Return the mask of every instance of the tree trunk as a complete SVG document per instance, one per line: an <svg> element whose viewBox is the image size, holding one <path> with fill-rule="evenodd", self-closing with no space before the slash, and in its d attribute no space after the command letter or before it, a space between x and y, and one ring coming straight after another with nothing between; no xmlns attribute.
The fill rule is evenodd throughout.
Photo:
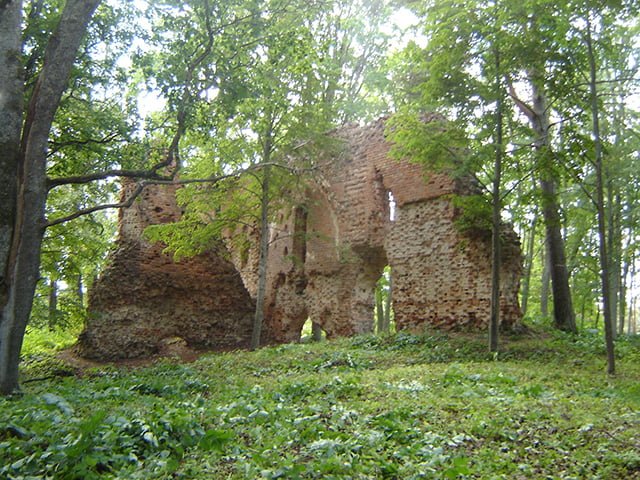
<svg viewBox="0 0 640 480"><path fill-rule="evenodd" d="M500 282L501 254L500 250L501 198L500 191L501 183L503 148L503 102L501 92L501 71L499 50L496 48L494 52L495 56L496 79L495 90L497 95L496 106L496 122L495 151L492 196L492 257L491 266L492 272L491 295L491 307L489 333L489 352L498 352L498 329L500 321Z"/></svg>
<svg viewBox="0 0 640 480"><path fill-rule="evenodd" d="M549 300L550 273L550 257L547 243L545 238L542 256L543 270L541 280L540 306L541 312L541 316L545 318L549 316L549 310L548 306Z"/></svg>
<svg viewBox="0 0 640 480"><path fill-rule="evenodd" d="M549 112L546 96L539 86L538 80L534 72L530 77L533 97L532 108L532 126L536 134L535 144L537 152L537 159L540 176L539 182L542 195L542 212L545 223L546 235L549 257L551 282L554 306L554 323L556 328L570 332L577 332L569 282L569 276L565 256L564 243L561 230L560 206L558 200L557 189L553 166L553 158L551 150Z"/></svg>
<svg viewBox="0 0 640 480"><path fill-rule="evenodd" d="M592 113L592 129L595 151L596 189L596 196L599 244L603 305L606 351L607 349L607 373L611 375L615 374L614 329L612 314L610 275L610 259L608 254L603 175L603 153L599 125L599 112L597 90L596 66L591 37L591 23L587 17L587 26L586 39L590 69L589 87Z"/></svg>
<svg viewBox="0 0 640 480"><path fill-rule="evenodd" d="M382 285L378 282L375 289L375 309L377 329L377 333L380 334L384 332L384 308L382 294Z"/></svg>
<svg viewBox="0 0 640 480"><path fill-rule="evenodd" d="M251 342L251 350L255 350L260 346L262 327L264 319L264 307L266 291L267 269L267 265L269 245L269 231L268 216L269 194L270 166L266 165L263 170L262 191L261 200L260 251L258 273L259 274L256 301L256 307L253 326Z"/></svg>
<svg viewBox="0 0 640 480"><path fill-rule="evenodd" d="M57 303L58 305L58 297L57 282L52 278L49 285L48 308L48 327L51 331L55 328L56 324L56 318L58 310Z"/></svg>
<svg viewBox="0 0 640 480"><path fill-rule="evenodd" d="M80 307L84 307L84 300L83 281L83 277L81 273L79 273L77 277L76 291L78 300L78 303Z"/></svg>
<svg viewBox="0 0 640 480"><path fill-rule="evenodd" d="M613 194L614 185L611 176L611 172L603 167L602 175L603 177L603 183L607 179L606 196L607 200L605 205L607 244L609 256L609 282L610 290L609 295L614 338L620 332L618 328L618 297L620 289L620 277L621 273L620 253L621 249L620 240L620 235L617 230L619 226L619 215L615 213L618 209L616 198L619 202L619 197Z"/></svg>
<svg viewBox="0 0 640 480"><path fill-rule="evenodd" d="M629 322L629 333L632 335L636 335L637 331L637 327L636 308L636 303L637 297L632 297L630 304L630 309L628 314Z"/></svg>
<svg viewBox="0 0 640 480"><path fill-rule="evenodd" d="M256 305L250 349L254 350L260 346L261 340L262 327L264 320L264 307L266 291L267 275L267 267L269 247L269 218L268 214L270 198L270 183L271 167L269 164L273 146L272 142L273 128L273 120L271 117L271 123L267 128L264 139L262 155L262 162L265 164L262 169L263 176L262 180L261 191L260 242L260 251L258 271L258 284L256 298Z"/></svg>
<svg viewBox="0 0 640 480"><path fill-rule="evenodd" d="M0 176L2 183L0 190L0 312L8 302L9 279L9 257L15 223L18 167L20 154L20 138L23 110L23 89L21 55L21 36L22 2L18 1L0 2L0 153ZM0 328L2 323L0 316Z"/></svg>
<svg viewBox="0 0 640 480"><path fill-rule="evenodd" d="M624 266L620 282L621 282L620 296L619 305L620 309L619 316L623 325L627 323L627 332L631 333L631 318L627 313L627 305L628 307L627 297L628 293L633 290L633 279L635 275L635 267L634 269L635 257L632 245L633 241L633 237L631 229L629 229L625 248L624 261ZM628 285L629 279L629 274L631 277L631 285Z"/></svg>
<svg viewBox="0 0 640 480"><path fill-rule="evenodd" d="M48 42L41 71L36 82L25 117L20 147L13 231L9 249L4 243L0 248L3 252L9 250L4 281L6 294L2 300L2 313L0 319L0 394L7 395L19 389L18 370L21 346L32 306L36 285L39 277L40 251L45 228L45 209L47 196L46 175L46 161L49 132L79 47L93 13L100 0L67 0L58 25ZM6 52L15 47L14 35L21 39L20 29L15 29L14 20L16 15L20 16L22 2L0 1L0 61L5 62ZM8 94L16 93L12 87L16 78L7 78L8 84L1 83L0 88L9 88ZM8 98L8 103L17 104L22 99ZM16 177L7 177L9 182ZM20 75L14 71L12 75Z"/></svg>
<svg viewBox="0 0 640 480"><path fill-rule="evenodd" d="M531 223L530 229L530 233L527 237L526 246L525 268L522 282L521 309L523 317L526 315L528 304L531 274L533 265L533 261L535 245L535 230L537 225L538 217L537 213L536 213Z"/></svg>

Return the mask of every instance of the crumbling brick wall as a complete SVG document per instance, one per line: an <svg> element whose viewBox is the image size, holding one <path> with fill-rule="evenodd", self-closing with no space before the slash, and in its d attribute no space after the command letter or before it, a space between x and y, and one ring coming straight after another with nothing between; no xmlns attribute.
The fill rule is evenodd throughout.
<svg viewBox="0 0 640 480"><path fill-rule="evenodd" d="M163 253L163 245L151 243L144 239L143 232L147 226L179 220L181 214L175 198L176 187L169 185L147 186L132 207L120 211L117 247L110 255L107 268L96 281L89 293L89 316L86 327L80 338L79 349L82 356L106 360L147 356L161 351L167 339L181 337L190 347L227 349L248 347L251 329L254 304L233 264L225 258L226 251L218 252L216 248L195 257L175 262L171 256ZM133 188L133 183L125 181L122 196L128 195Z"/></svg>
<svg viewBox="0 0 640 480"><path fill-rule="evenodd" d="M391 266L394 286L393 304L397 329L415 329L427 325L445 328L486 328L490 317L491 267L490 232L462 233L454 222L460 213L452 202L452 197L476 192L471 181L454 180L443 173L426 175L422 166L390 158L383 120L364 127L347 126L333 133L340 147L314 160L314 169L306 183L306 191L292 200L290 207L280 211L271 227L263 343L298 341L303 324L309 318L321 326L329 338L372 331L374 288L386 264ZM227 240L231 263L214 251L176 263L162 252L162 246L149 244L142 236L145 226L177 220L180 213L175 201L175 186L151 186L134 206L121 212L118 243L108 267L90 292L90 320L80 342L86 356L105 358L141 356L157 351L163 338L180 336L191 345L222 348L246 346L249 340L257 282L259 229L244 225L233 233L249 240L249 245ZM510 228L504 225L500 303L502 324L512 325L520 321L518 294L521 266L519 241ZM125 195L132 185L125 184Z"/></svg>
<svg viewBox="0 0 640 480"><path fill-rule="evenodd" d="M298 232L298 238L306 238L304 258L290 257L295 236L279 234L291 230L291 212L271 227L272 244L269 259L265 339L272 342L291 341L299 338L300 328L308 317L320 325L330 337L371 331L373 327L373 307L375 284L387 263L391 266L394 285L393 304L397 329L416 328L426 325L448 328L485 328L490 318L491 260L490 232L461 233L455 222L459 212L452 203L452 196L477 193L471 181L454 180L446 174L426 174L422 166L389 158L389 146L384 137L384 120L365 126L342 127L334 135L343 141L343 147L326 158L317 159L306 197L296 207L307 210L304 231ZM513 325L521 320L518 298L521 259L518 238L504 225L501 277L501 320L504 325Z"/></svg>

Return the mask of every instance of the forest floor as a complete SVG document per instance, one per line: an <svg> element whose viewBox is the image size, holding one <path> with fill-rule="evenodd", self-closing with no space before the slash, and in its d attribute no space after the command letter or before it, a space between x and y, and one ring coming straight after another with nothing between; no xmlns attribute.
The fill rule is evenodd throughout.
<svg viewBox="0 0 640 480"><path fill-rule="evenodd" d="M622 338L617 342L617 376L606 376L602 337L592 334L574 336L540 331L502 339L501 353L488 354L484 335L447 335L432 332L419 335L403 333L385 336L369 335L329 342L283 345L252 352L209 353L188 364L168 357L148 366L78 365L52 352L31 353L23 359L23 395L0 400L0 478L17 479L49 478L72 479L111 478L134 479L171 478L200 479L419 479L479 478L484 479L640 479L640 337Z"/></svg>

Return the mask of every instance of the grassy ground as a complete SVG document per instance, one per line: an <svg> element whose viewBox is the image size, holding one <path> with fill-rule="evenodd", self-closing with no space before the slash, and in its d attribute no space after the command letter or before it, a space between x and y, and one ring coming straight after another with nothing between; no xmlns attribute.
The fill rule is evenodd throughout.
<svg viewBox="0 0 640 480"><path fill-rule="evenodd" d="M85 371L82 377L68 376L24 384L26 394L17 398L0 400L0 478L119 478L128 479L173 478L214 479L296 478L349 479L477 478L495 479L569 478L640 479L640 343L635 339L619 340L618 376L606 377L602 340L596 336L569 337L558 334L533 334L503 340L503 352L496 356L487 354L484 337L431 334L416 336L402 333L386 337L367 336L317 344L285 345L256 351L205 355L192 364L179 364L166 360L150 367L135 369L102 368ZM68 373L64 365L31 355L26 362L25 380L43 373Z"/></svg>

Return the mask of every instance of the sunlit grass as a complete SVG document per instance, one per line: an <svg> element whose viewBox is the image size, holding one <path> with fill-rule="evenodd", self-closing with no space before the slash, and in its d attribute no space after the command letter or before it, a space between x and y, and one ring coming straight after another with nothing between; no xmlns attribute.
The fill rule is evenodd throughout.
<svg viewBox="0 0 640 480"><path fill-rule="evenodd" d="M82 327L78 327L65 329L57 329L51 330L47 328L28 328L24 339L22 351L22 356L29 356L35 354L44 354L70 347L76 342Z"/></svg>

